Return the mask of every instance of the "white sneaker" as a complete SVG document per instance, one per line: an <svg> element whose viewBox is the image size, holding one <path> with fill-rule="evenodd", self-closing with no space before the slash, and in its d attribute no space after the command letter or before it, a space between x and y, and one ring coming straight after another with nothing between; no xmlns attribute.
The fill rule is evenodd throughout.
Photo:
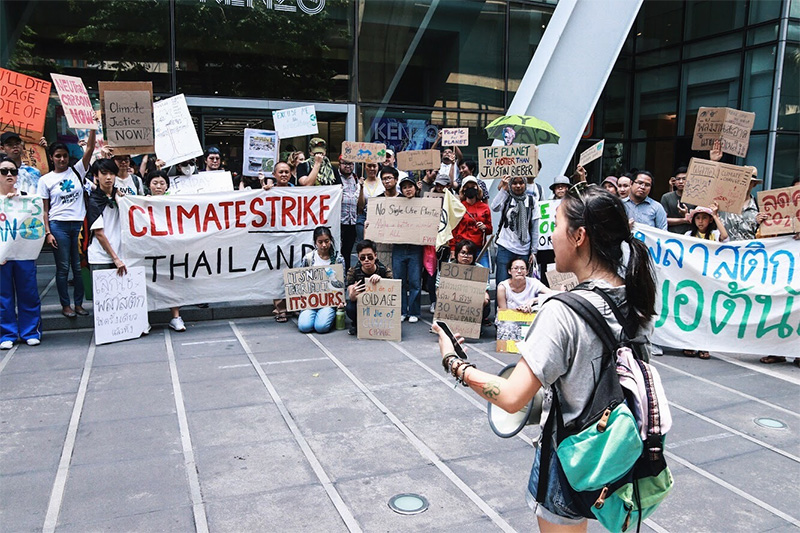
<svg viewBox="0 0 800 533"><path fill-rule="evenodd" d="M186 329L184 322L180 316L171 319L169 323L169 327L174 330L180 332L185 331Z"/></svg>
<svg viewBox="0 0 800 533"><path fill-rule="evenodd" d="M148 321L148 323L145 330L142 333L143 336L149 335L151 331L151 326Z"/></svg>
<svg viewBox="0 0 800 533"><path fill-rule="evenodd" d="M419 321L419 317L415 316L409 316L408 318L408 322L411 323L416 323Z"/></svg>
<svg viewBox="0 0 800 533"><path fill-rule="evenodd" d="M435 313L435 302L432 302L430 306L430 313Z"/></svg>
<svg viewBox="0 0 800 533"><path fill-rule="evenodd" d="M26 344L29 346L36 346L40 345L41 342L40 339L36 338L31 338L26 340Z"/></svg>
<svg viewBox="0 0 800 533"><path fill-rule="evenodd" d="M407 321L408 317L407 315L402 315L401 318L401 322Z"/></svg>
<svg viewBox="0 0 800 533"><path fill-rule="evenodd" d="M14 345L13 341L7 340L9 341L6 341L0 342L0 350L9 350L14 347L12 346Z"/></svg>

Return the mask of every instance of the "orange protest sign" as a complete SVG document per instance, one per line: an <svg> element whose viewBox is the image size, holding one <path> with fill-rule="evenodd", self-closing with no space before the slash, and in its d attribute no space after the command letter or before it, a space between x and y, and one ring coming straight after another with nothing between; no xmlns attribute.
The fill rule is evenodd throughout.
<svg viewBox="0 0 800 533"><path fill-rule="evenodd" d="M17 132L24 140L37 141L42 136L51 88L51 82L28 76L0 67L0 130Z"/></svg>

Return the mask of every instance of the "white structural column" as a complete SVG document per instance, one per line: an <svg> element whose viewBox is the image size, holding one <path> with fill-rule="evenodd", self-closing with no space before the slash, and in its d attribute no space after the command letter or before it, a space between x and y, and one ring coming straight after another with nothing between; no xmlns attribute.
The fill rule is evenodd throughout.
<svg viewBox="0 0 800 533"><path fill-rule="evenodd" d="M559 0L550 22L506 114L531 115L551 123L560 135L559 145L541 145L539 156L543 165L541 186L548 187L556 176L564 174L589 119L597 103L621 49L635 20L643 0Z"/></svg>

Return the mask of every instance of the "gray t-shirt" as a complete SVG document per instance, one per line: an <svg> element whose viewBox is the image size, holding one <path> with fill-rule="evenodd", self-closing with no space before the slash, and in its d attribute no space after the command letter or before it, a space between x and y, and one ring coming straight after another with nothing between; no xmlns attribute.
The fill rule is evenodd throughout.
<svg viewBox="0 0 800 533"><path fill-rule="evenodd" d="M591 396L598 376L603 353L603 343L584 319L563 303L556 301L544 304L529 329L520 351L526 362L546 390L554 383L559 395L564 423L568 423L580 416ZM605 289L624 314L628 311L625 293L625 286L615 287L604 281L590 281L580 285L590 290L575 289L578 294L594 304L607 320L616 336L620 337L622 328L611 310L602 297L590 291L595 286ZM543 405L545 411L549 411L549 405Z"/></svg>

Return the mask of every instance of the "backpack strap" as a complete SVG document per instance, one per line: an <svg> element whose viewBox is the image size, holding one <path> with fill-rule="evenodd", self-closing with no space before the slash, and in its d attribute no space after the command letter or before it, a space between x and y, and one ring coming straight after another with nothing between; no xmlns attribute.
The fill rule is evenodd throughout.
<svg viewBox="0 0 800 533"><path fill-rule="evenodd" d="M564 292L553 295L548 300L557 300L571 308L577 314L587 322L603 343L604 346L609 353L613 353L617 348L619 341L609 326L607 321L600 312L597 307L583 297L574 292ZM611 301L612 309L617 309L615 305Z"/></svg>
<svg viewBox="0 0 800 533"><path fill-rule="evenodd" d="M635 310L631 307L628 317L624 316L618 306L606 292L598 287L594 287L593 292L599 295L607 304L624 330L625 335L627 335L628 339L632 339L636 337L638 326L638 322Z"/></svg>

